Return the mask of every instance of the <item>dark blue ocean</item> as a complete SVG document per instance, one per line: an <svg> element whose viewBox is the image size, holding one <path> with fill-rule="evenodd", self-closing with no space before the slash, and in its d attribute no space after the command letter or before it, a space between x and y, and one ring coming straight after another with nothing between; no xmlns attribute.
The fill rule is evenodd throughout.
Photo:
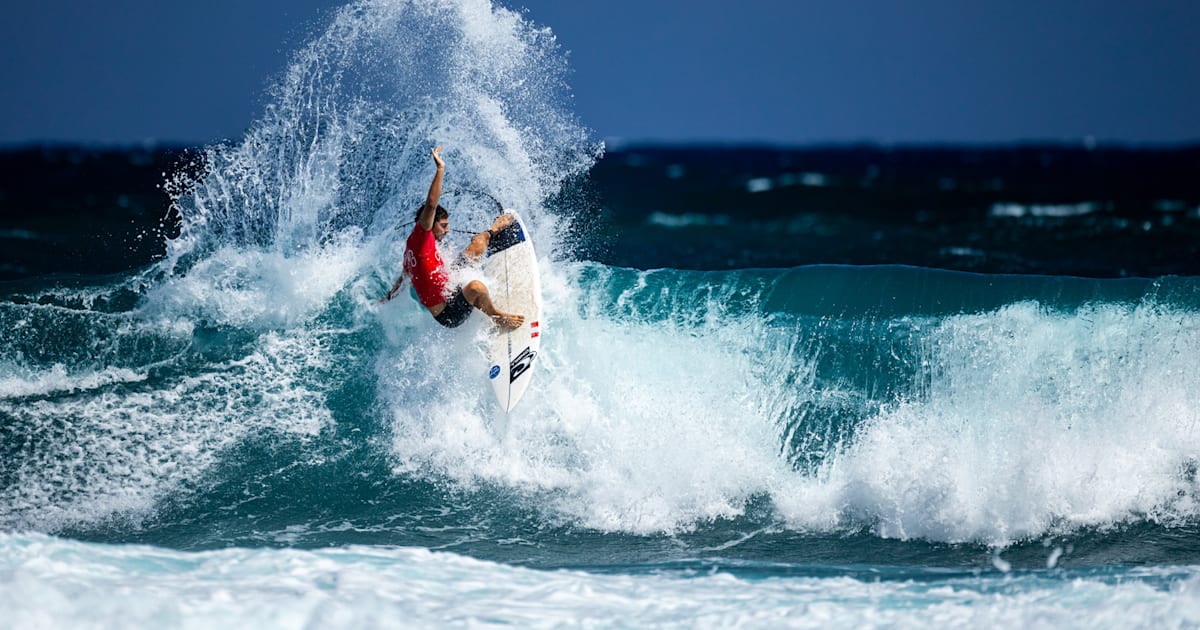
<svg viewBox="0 0 1200 630"><path fill-rule="evenodd" d="M1037 143L996 146L629 146L602 142L570 110L567 57L548 30L487 1L364 0L345 6L272 83L244 138L204 147L8 147L0 161L0 628L67 627L940 627L1200 627L1200 148ZM400 269L406 224L429 186L432 146L442 144L453 229L486 230L493 208L483 190L523 213L538 251L545 304L542 351L530 391L510 415L498 410L483 368L484 321L446 331L409 299L377 304ZM464 247L468 235L454 232L447 249Z"/></svg>

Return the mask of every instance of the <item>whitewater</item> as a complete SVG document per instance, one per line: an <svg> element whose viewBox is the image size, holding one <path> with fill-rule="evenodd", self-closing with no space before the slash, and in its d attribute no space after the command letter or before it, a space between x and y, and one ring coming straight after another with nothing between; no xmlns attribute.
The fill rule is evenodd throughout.
<svg viewBox="0 0 1200 630"><path fill-rule="evenodd" d="M181 224L160 261L125 273L34 278L0 285L0 625L0 627L440 627L444 626L791 627L1190 627L1200 624L1200 486L1197 481L1200 407L1200 282L1188 277L1106 279L978 274L901 266L822 266L714 271L622 268L578 256L596 218L571 192L604 151L570 109L567 59L551 31L490 0L361 0L343 7L273 83L263 114L238 142L211 146L167 182ZM462 329L443 330L413 301L377 302L399 272L405 230L433 175L428 149L440 144L447 164L445 204L457 229L487 229L493 209L483 190L521 211L538 244L547 329L533 386L512 414L499 411L481 370L486 323L476 315ZM464 247L466 236L452 233L448 250Z"/></svg>

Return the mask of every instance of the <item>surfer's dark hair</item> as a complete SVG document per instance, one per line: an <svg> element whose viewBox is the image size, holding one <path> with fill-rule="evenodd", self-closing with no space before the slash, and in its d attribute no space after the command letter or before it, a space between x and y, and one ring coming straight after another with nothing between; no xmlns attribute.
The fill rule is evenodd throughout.
<svg viewBox="0 0 1200 630"><path fill-rule="evenodd" d="M439 204L436 209L434 220L435 222L441 219L449 217L449 211ZM419 221L420 214L424 207L424 205L418 207L414 216L414 221Z"/></svg>

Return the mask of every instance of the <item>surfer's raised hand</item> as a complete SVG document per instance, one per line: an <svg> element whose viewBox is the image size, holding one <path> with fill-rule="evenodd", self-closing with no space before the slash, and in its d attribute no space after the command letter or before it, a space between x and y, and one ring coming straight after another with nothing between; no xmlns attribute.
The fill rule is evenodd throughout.
<svg viewBox="0 0 1200 630"><path fill-rule="evenodd" d="M440 156L441 146L437 145L431 152L437 168L424 204L417 215L416 222L427 231L433 230L439 200L442 190L442 185L444 173L444 163Z"/></svg>

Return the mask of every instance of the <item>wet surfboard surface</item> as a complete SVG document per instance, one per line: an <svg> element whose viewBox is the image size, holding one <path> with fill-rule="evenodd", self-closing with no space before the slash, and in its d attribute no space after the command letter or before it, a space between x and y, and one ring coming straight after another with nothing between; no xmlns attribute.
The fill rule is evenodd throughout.
<svg viewBox="0 0 1200 630"><path fill-rule="evenodd" d="M490 335L486 346L487 377L491 383L499 405L505 411L511 411L526 392L532 379L544 329L542 325L542 297L536 256L529 233L518 213L507 211L514 216L513 224L492 236L483 265L493 303L501 311L523 315L525 320L522 326L511 330L495 329Z"/></svg>

